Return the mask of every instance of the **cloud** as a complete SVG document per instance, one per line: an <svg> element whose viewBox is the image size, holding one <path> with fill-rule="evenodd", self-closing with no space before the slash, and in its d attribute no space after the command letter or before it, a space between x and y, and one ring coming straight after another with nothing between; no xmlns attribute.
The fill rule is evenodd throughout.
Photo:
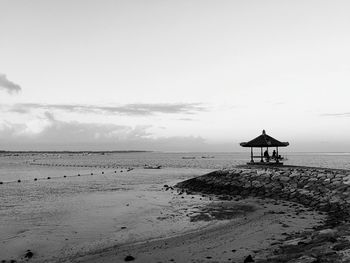
<svg viewBox="0 0 350 263"><path fill-rule="evenodd" d="M143 103L133 104L128 104L120 106L107 106L93 105L71 104L51 104L29 103L24 103L20 104L16 104L11 107L10 111L20 113L26 113L32 110L38 109L45 110L59 110L73 112L83 113L112 114L135 116L146 116L156 114L180 114L178 113L187 114L193 114L197 112L206 111L207 109L203 104L199 103L161 103L147 104Z"/></svg>
<svg viewBox="0 0 350 263"><path fill-rule="evenodd" d="M77 122L77 121L68 122L56 120L52 114L47 112L45 115L50 124L41 132L37 135L37 139L42 143L44 142L49 144L62 143L71 145L72 144L87 144L106 143L121 140L131 140L145 136L147 136L146 127L139 127L133 128L129 126L110 124L86 123Z"/></svg>
<svg viewBox="0 0 350 263"><path fill-rule="evenodd" d="M350 112L344 112L342 113L327 113L321 114L321 116L328 117L350 117Z"/></svg>
<svg viewBox="0 0 350 263"><path fill-rule="evenodd" d="M153 126L136 126L134 127L122 125L91 123L84 123L76 121L65 121L57 120L51 112L45 112L42 118L46 123L40 131L33 132L27 124L14 124L7 122L0 125L0 140L2 149L17 150L144 150L167 151L204 151L209 148L204 139L200 137L188 136L160 137L156 138L149 130Z"/></svg>
<svg viewBox="0 0 350 263"><path fill-rule="evenodd" d="M185 121L195 121L195 119L191 118L179 118L176 120Z"/></svg>
<svg viewBox="0 0 350 263"><path fill-rule="evenodd" d="M4 74L0 73L0 89L4 89L6 91L11 94L13 93L17 93L21 91L21 87L17 84L7 79L7 76Z"/></svg>

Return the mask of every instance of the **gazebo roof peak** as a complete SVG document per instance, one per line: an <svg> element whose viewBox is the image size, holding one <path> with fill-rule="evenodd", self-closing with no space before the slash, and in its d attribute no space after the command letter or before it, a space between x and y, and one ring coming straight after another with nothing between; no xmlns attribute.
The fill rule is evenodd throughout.
<svg viewBox="0 0 350 263"><path fill-rule="evenodd" d="M261 135L248 142L243 142L239 144L243 147L285 147L289 145L289 143L287 142L281 142L266 134L265 130L263 130Z"/></svg>

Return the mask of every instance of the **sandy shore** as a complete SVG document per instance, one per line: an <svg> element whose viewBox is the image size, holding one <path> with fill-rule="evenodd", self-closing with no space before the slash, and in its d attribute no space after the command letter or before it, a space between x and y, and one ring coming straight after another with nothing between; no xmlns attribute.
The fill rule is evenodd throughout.
<svg viewBox="0 0 350 263"><path fill-rule="evenodd" d="M167 168L156 170L146 169L135 169L128 172L124 169L117 170L107 169L90 174L66 178L62 177L63 172L60 167L57 171L57 178L53 177L49 180L28 180L21 183L8 183L1 186L0 198L2 202L0 210L0 262L21 262L26 260L25 256L29 250L34 254L29 261L38 262L70 262L72 258L91 253L116 245L139 242L153 238L157 238L193 230L213 223L211 222L194 222L186 221L186 214L193 210L210 202L209 199L199 197L188 199L163 188L163 184L174 184L178 182L211 171L200 169L177 169Z"/></svg>
<svg viewBox="0 0 350 263"><path fill-rule="evenodd" d="M133 244L128 244L117 246L75 259L74 262L122 262L126 261L145 262L275 262L300 263L349 262L350 246L350 229L348 221L348 199L350 176L349 171L317 168L299 167L268 168L254 167L243 167L219 171L183 182L177 185L181 189L181 193L193 194L205 193L210 196L216 195L220 200L214 201L193 215L188 215L190 220L210 220L218 223L199 230L180 234L170 237Z"/></svg>
<svg viewBox="0 0 350 263"><path fill-rule="evenodd" d="M65 246L60 250L56 249L52 256L46 255L48 250L37 245L31 258L25 257L23 250L16 261L49 262L199 262L244 262L248 255L257 262L265 263L270 262L306 263L349 262L350 248L350 227L347 220L348 199L350 176L349 171L315 168L290 167L278 168L252 168L238 167L227 170L220 170L202 176L191 178L192 170L181 171L175 181L173 177L173 170L169 170L168 177L164 178L164 171L149 171L153 175L145 177L143 172L134 171L127 176L136 184L126 191L97 194L99 198L89 194L91 201L96 199L98 211L90 206L93 202L88 202L83 210L89 213L86 219L91 218L91 212L98 217L97 223L107 219L103 234L99 233L100 226L96 226L88 239L84 235L90 232L92 224L84 224L79 239L66 241ZM75 227L70 226L68 230L74 230L82 221L81 213ZM183 181L174 188L161 184L159 180L170 185ZM58 244L62 244L55 233L52 239ZM50 229L57 229L56 225Z"/></svg>
<svg viewBox="0 0 350 263"><path fill-rule="evenodd" d="M135 262L243 262L248 255L263 257L268 254L272 247L281 243L288 235L309 229L322 223L326 216L289 202L281 202L273 200L263 200L255 198L249 198L244 200L222 201L214 201L188 217L189 220L211 220L219 223L199 230L181 234L166 238L150 240L136 244L128 244L117 246L104 250L92 255L87 255L74 259L73 262L122 262L127 261L128 257ZM191 198L190 194L184 198Z"/></svg>

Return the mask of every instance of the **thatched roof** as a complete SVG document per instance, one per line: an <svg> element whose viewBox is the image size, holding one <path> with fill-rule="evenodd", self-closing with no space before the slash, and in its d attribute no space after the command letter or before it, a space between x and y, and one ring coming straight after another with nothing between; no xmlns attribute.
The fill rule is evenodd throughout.
<svg viewBox="0 0 350 263"><path fill-rule="evenodd" d="M289 143L287 142L281 142L273 138L265 133L265 130L263 130L262 135L259 136L252 140L248 142L243 142L239 144L243 147L285 147L289 145Z"/></svg>

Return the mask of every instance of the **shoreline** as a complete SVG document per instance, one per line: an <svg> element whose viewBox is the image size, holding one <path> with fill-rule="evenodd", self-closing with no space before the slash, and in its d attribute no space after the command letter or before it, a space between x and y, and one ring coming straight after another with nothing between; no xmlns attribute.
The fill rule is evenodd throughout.
<svg viewBox="0 0 350 263"><path fill-rule="evenodd" d="M276 200L285 200L304 205L315 211L326 213L327 217L322 225L314 227L312 231L304 231L287 236L285 242L271 249L267 256L257 261L262 263L273 262L301 262L350 262L350 224L349 220L350 208L350 175L350 170L300 166L290 166L270 167L242 165L230 170L221 170L181 182L176 186L186 191L220 195L226 200L238 195L244 197L253 196L261 198L272 198Z"/></svg>
<svg viewBox="0 0 350 263"><path fill-rule="evenodd" d="M300 231L306 228L310 229L324 220L324 216L300 207L301 210L297 216L294 208L291 203L285 202L277 202L271 199L267 202L262 203L260 199L253 198L239 200L229 201L216 200L217 204L223 203L231 207L245 205L248 209L250 205L254 210L231 217L221 223L208 226L203 228L169 237L149 240L135 244L128 244L119 246L115 246L91 255L85 255L79 258L75 258L72 262L123 262L127 256L132 256L135 262L243 262L244 258L250 255L258 256L258 252L265 254L267 253L266 249L274 243L279 242L284 239L285 235ZM289 221L294 216L294 224ZM261 234L256 235L260 230Z"/></svg>
<svg viewBox="0 0 350 263"><path fill-rule="evenodd" d="M242 262L249 256L259 263L283 262L294 263L323 262L347 262L350 258L350 225L349 220L350 170L296 166L268 167L240 165L229 169L218 170L194 177L186 172L176 180L171 180L173 175L169 173L166 180L163 176L163 171L146 171L159 174L145 191L152 190L155 195L153 200L159 200L158 215L152 214L152 224L156 229L144 229L148 234L141 240L134 239L137 229L129 226L120 232L122 238L127 238L130 242L114 239L99 248L83 250L76 254L66 255L58 254L46 262L126 262L129 255L136 262ZM37 262L41 256L38 250L33 250L34 256L30 259L22 258L18 262ZM145 177L135 169L130 175L133 179ZM111 223L110 233L115 236L114 230L120 231L117 225ZM170 199L162 205L161 196ZM156 180L160 179L167 184L163 186ZM165 232L160 232L160 227L170 230ZM164 212L164 204L171 209ZM186 224L192 224L193 228L185 228Z"/></svg>
<svg viewBox="0 0 350 263"><path fill-rule="evenodd" d="M30 181L19 184L5 184L1 186L3 202L0 212L1 218L0 230L1 234L0 247L0 260L8 263L12 260L23 263L25 254L28 249L34 254L30 261L35 262L62 262L66 258L84 254L117 244L130 243L151 238L197 228L201 224L193 223L183 223L184 214L181 209L209 202L198 198L187 200L162 188L164 184L174 184L197 175L198 176L214 170L165 168L160 170L136 169L128 172L111 169L103 169L91 176L77 176L47 180ZM52 170L50 176L54 178L53 173L62 174L61 169ZM22 201L22 196L30 197Z"/></svg>
<svg viewBox="0 0 350 263"><path fill-rule="evenodd" d="M350 259L348 255L350 251L350 224L348 224L349 206L346 198L349 189L348 182L350 175L350 170L299 166L265 167L238 166L231 169L216 171L178 183L175 187L179 193L185 196L200 195L228 203L233 201L232 205L247 202L256 207L261 206L249 215L250 220L237 222L237 217L227 218L228 222L213 229L209 227L192 233L183 233L176 236L157 240L150 240L137 244L110 248L105 251L75 259L74 262L123 262L128 255L132 256L135 262L146 260L150 262L243 262L246 256L252 256L256 262L266 263L271 262L344 262ZM291 209L287 211L280 211L271 205ZM274 230L265 231L278 222ZM276 240L271 242L269 235L273 235ZM301 219L306 219L303 225L297 221ZM245 243L245 247L238 247L241 242ZM254 247L258 239L260 246ZM310 213L309 217L305 216L305 212ZM253 228L253 234L247 234ZM290 228L294 224L298 228Z"/></svg>

